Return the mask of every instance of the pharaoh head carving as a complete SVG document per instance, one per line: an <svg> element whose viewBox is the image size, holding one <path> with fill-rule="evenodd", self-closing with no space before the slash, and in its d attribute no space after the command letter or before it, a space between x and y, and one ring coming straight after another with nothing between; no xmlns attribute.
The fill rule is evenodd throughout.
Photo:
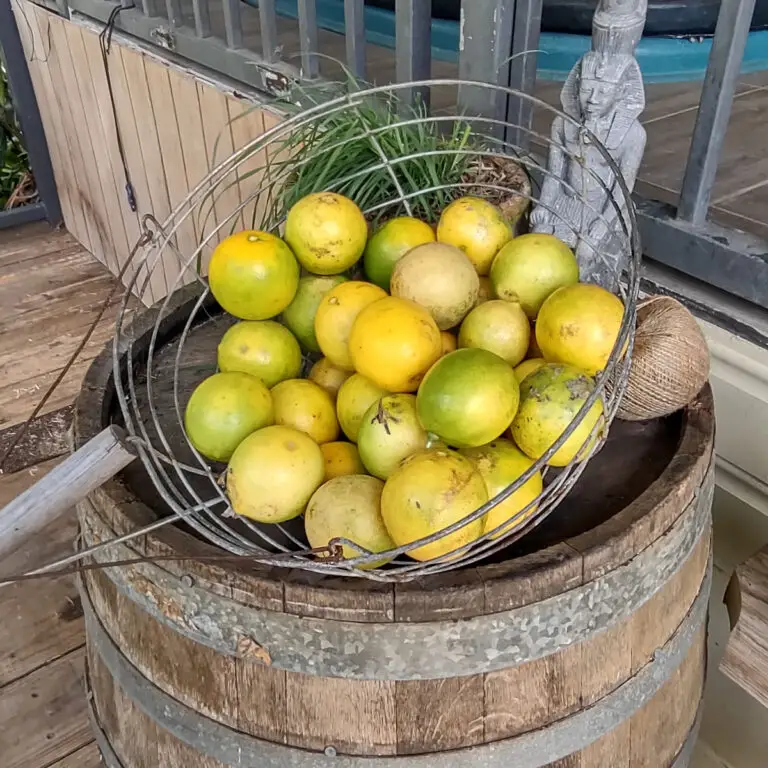
<svg viewBox="0 0 768 768"><path fill-rule="evenodd" d="M647 9L647 0L599 0L593 19L592 50L609 54L632 55L641 37L645 24Z"/></svg>

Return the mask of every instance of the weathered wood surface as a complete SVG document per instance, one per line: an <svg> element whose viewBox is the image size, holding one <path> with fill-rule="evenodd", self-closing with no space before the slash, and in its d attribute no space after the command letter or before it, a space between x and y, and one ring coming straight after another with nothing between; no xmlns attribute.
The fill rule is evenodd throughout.
<svg viewBox="0 0 768 768"><path fill-rule="evenodd" d="M79 448L38 481L0 509L0 560L5 560L37 536L41 536L65 514L70 514L73 507L91 492L113 477L135 459L135 455L124 444L125 431L114 425L110 425L94 438Z"/></svg>
<svg viewBox="0 0 768 768"><path fill-rule="evenodd" d="M722 672L745 690L764 706L768 707L768 548L765 548L737 567L730 584L726 598L734 625L720 667Z"/></svg>
<svg viewBox="0 0 768 768"><path fill-rule="evenodd" d="M3 474L11 474L32 466L69 453L68 433L71 426L74 410L73 404L36 418L25 430L23 423L0 431L0 456L5 455L13 443L14 447L8 457L3 468Z"/></svg>
<svg viewBox="0 0 768 768"><path fill-rule="evenodd" d="M701 693L704 659L700 639L708 592L713 423L711 393L706 389L695 405L676 418L644 426L616 424L611 445L592 462L572 495L544 525L492 562L395 587L339 578L191 560L84 573L84 597L92 607L90 659L97 669L93 685L101 726L127 768L140 764L137 744L126 737L120 714L127 706L148 744L161 732L165 749L190 766L227 764L233 754L262 754L265 767L279 752L317 761L328 746L347 757L336 766L356 765L355 756L386 760L428 754L430 767L445 759L475 759L472 749L510 749L521 765L544 765L537 755L558 766L671 766L692 727ZM85 543L106 540L151 520L159 508L137 465L90 496L79 509ZM83 441L102 425L112 361L91 367L75 416L77 439ZM177 528L164 528L110 555L184 553L192 557L216 550ZM219 330L216 319L193 331L180 382L182 395L206 369ZM484 661L496 632L513 633L516 620L530 628L518 637L514 656L501 645ZM668 733L656 745L636 735L670 716ZM162 366L176 354L172 343L156 359L160 396L170 385ZM154 320L151 315L137 325L137 355ZM175 440L178 428L171 411L163 426ZM270 635L289 626L307 637ZM173 335L173 310L162 333ZM545 621L547 606L561 606ZM180 296L179 319L187 316Z"/></svg>
<svg viewBox="0 0 768 768"><path fill-rule="evenodd" d="M94 741L81 748L53 764L48 768L103 768L104 764L98 747Z"/></svg>
<svg viewBox="0 0 768 768"><path fill-rule="evenodd" d="M0 751L4 768L39 768L50 764L85 745L92 739L85 714L86 708L83 685L83 649L77 649L21 679L2 688L0 699Z"/></svg>
<svg viewBox="0 0 768 768"><path fill-rule="evenodd" d="M0 243L0 449L8 442L7 430L22 423L31 413L46 390L64 366L114 286L114 278L69 233L34 227L13 238L6 236ZM43 409L42 416L71 405L81 385L85 371L111 335L116 311L116 299L107 310L82 354ZM63 424L49 422L52 442L61 445ZM6 468L9 472L35 462L23 460L20 447L13 458L17 463ZM39 453L43 445L33 449L41 459L50 457Z"/></svg>
<svg viewBox="0 0 768 768"><path fill-rule="evenodd" d="M79 596L71 577L47 582L23 582L0 588L0 687L9 683L82 646L84 638ZM52 560L72 554L77 530L76 517L74 513L63 517L42 536L14 556L3 560L0 566L0 575L25 571L42 565ZM0 476L0 507L42 477L58 463L54 460L14 474Z"/></svg>
<svg viewBox="0 0 768 768"><path fill-rule="evenodd" d="M243 115L240 98L227 94L152 57L120 44L115 36L109 55L109 71L113 89L116 118L112 111L97 32L73 21L65 20L27 0L22 0L14 7L40 109L67 229L115 275L126 263L139 232L139 223L143 214L153 214L161 223L214 167L247 141L265 132L260 107ZM242 181L235 172L222 187L207 219L201 210L182 224L174 241L185 257L191 256L200 238L209 235L258 185L259 174ZM180 272L176 257L170 251L150 274L142 268L139 286L150 277L142 299L147 305L165 296ZM132 212L126 192L126 178L117 145L116 123L123 141L128 174L135 192L137 210ZM242 172L258 167L258 156ZM242 226L244 218L236 216L237 227ZM128 268L126 283L136 270ZM192 279L188 272L181 283ZM233 124L231 117L241 115Z"/></svg>

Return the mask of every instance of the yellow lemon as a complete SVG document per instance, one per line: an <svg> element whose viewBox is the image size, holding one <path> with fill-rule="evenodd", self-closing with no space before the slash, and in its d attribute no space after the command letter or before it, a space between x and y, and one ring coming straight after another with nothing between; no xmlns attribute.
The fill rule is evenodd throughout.
<svg viewBox="0 0 768 768"><path fill-rule="evenodd" d="M273 423L274 419L273 399L265 386L259 379L243 372L223 372L214 374L201 382L195 389L190 397L185 410L185 430L191 443L203 456L216 461L227 461L243 439L256 430Z"/></svg>
<svg viewBox="0 0 768 768"><path fill-rule="evenodd" d="M355 264L362 255L367 241L368 225L362 213L355 203L342 195L331 192L318 192L306 196L293 205L288 214L285 227L285 238L299 262L309 272L320 275L334 275L345 271Z"/></svg>
<svg viewBox="0 0 768 768"><path fill-rule="evenodd" d="M218 366L221 371L241 371L257 377L269 388L286 379L298 377L302 363L301 350L298 341L287 328L272 320L265 321L242 321L230 327L225 333L218 346L217 352Z"/></svg>
<svg viewBox="0 0 768 768"><path fill-rule="evenodd" d="M484 480L490 500L511 485L535 463L517 448L511 440L500 438L488 444L474 448L464 449L460 452L474 463ZM541 473L536 471L524 484L506 499L498 504L486 515L484 523L484 533L491 533L508 521L510 523L491 537L496 538L512 527L516 528L537 510L535 502L543 490L543 481ZM529 504L533 505L526 510Z"/></svg>
<svg viewBox="0 0 768 768"><path fill-rule="evenodd" d="M453 334L447 331L442 331L440 335L441 337L441 350L443 355L444 355L457 349L458 343L457 337Z"/></svg>
<svg viewBox="0 0 768 768"><path fill-rule="evenodd" d="M479 277L479 290L476 305L478 305L496 298L491 281L489 276L484 275Z"/></svg>
<svg viewBox="0 0 768 768"><path fill-rule="evenodd" d="M350 371L335 366L329 359L324 357L315 363L311 368L308 378L316 383L335 399L342 384L352 375Z"/></svg>
<svg viewBox="0 0 768 768"><path fill-rule="evenodd" d="M518 382L522 382L524 378L546 364L546 361L542 358L529 358L517 365L514 370Z"/></svg>
<svg viewBox="0 0 768 768"><path fill-rule="evenodd" d="M403 459L427 447L428 436L418 419L416 407L416 396L409 394L384 395L365 412L358 434L358 447L361 460L369 473L381 479L386 479L397 467Z"/></svg>
<svg viewBox="0 0 768 768"><path fill-rule="evenodd" d="M324 464L322 452L317 444L303 432L282 425L276 425L263 428L249 435L237 448L230 459L226 475L226 489L234 513L262 523L279 523L296 517L303 512L312 495L324 480Z"/></svg>
<svg viewBox="0 0 768 768"><path fill-rule="evenodd" d="M306 351L315 352L321 351L315 335L315 316L322 299L328 292L341 283L348 279L342 275L324 276L308 275L300 278L296 295L287 308L282 312L281 319L284 324L296 337Z"/></svg>
<svg viewBox="0 0 768 768"><path fill-rule="evenodd" d="M458 336L459 347L484 349L498 355L510 365L515 366L523 360L528 349L530 337L530 325L527 317L518 303L499 300L491 300L479 305L472 310L461 325Z"/></svg>
<svg viewBox="0 0 768 768"><path fill-rule="evenodd" d="M324 443L320 446L325 462L325 479L330 481L333 477L367 473L361 460L356 446L352 443L339 441Z"/></svg>
<svg viewBox="0 0 768 768"><path fill-rule="evenodd" d="M531 233L514 238L501 249L494 260L490 275L495 294L500 299L519 302L530 319L535 319L544 301L558 288L576 283L580 277L576 257L568 246L558 238L549 234Z"/></svg>
<svg viewBox="0 0 768 768"><path fill-rule="evenodd" d="M315 316L315 331L317 340L321 350L328 359L337 366L347 370L354 370L349 348L349 338L354 321L364 308L387 295L380 287L361 281L348 281L337 286L327 293L321 301Z"/></svg>
<svg viewBox="0 0 768 768"><path fill-rule="evenodd" d="M337 396L336 408L338 420L345 435L353 442L357 442L360 426L363 416L370 406L388 393L385 389L379 386L360 374L353 374L348 380L343 383Z"/></svg>
<svg viewBox="0 0 768 768"><path fill-rule="evenodd" d="M536 339L545 359L551 362L562 362L576 367L593 376L604 369L620 332L625 307L619 298L600 286L589 284L577 284L562 288L550 296L542 305L536 324Z"/></svg>
<svg viewBox="0 0 768 768"><path fill-rule="evenodd" d="M296 294L299 278L299 265L289 246L280 238L267 232L250 230L234 234L221 241L214 250L208 268L208 278L211 292L223 309L238 318L246 320L265 320L276 316L290 304Z"/></svg>
<svg viewBox="0 0 768 768"><path fill-rule="evenodd" d="M416 391L425 373L442 354L442 345L440 331L435 321L426 309L411 301L395 297L387 297L371 304L361 311L354 323L349 339L349 350L356 371L390 392L411 392Z"/></svg>
<svg viewBox="0 0 768 768"><path fill-rule="evenodd" d="M513 236L512 227L497 207L485 200L477 197L468 196L457 199L447 206L442 213L437 226L437 242L452 245L462 250L471 261L479 275L487 275L496 254Z"/></svg>
<svg viewBox="0 0 768 768"><path fill-rule="evenodd" d="M387 530L397 546L403 546L443 530L447 527L462 520L488 501L488 494L483 478L470 460L452 451L430 449L415 454L404 461L389 477L385 483L381 498L381 512ZM464 545L473 542L482 534L484 522L481 517L450 534L446 534L429 544L420 545L407 553L411 558L421 561L433 559L452 552Z"/></svg>
<svg viewBox="0 0 768 768"><path fill-rule="evenodd" d="M306 434L319 444L336 440L339 433L339 427L333 400L327 392L312 381L301 379L292 379L281 382L271 390L274 406L275 424L289 426Z"/></svg>
<svg viewBox="0 0 768 768"><path fill-rule="evenodd" d="M459 349L442 357L429 371L423 381L417 395L417 407L420 422L427 431L436 435L448 445L457 447L483 445L497 438L508 428L518 408L519 386L512 368L500 357L484 349Z"/></svg>

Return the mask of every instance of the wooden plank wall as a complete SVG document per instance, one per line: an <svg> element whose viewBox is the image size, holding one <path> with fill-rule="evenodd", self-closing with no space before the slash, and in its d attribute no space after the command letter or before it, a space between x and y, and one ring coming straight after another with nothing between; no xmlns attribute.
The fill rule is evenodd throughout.
<svg viewBox="0 0 768 768"><path fill-rule="evenodd" d="M61 18L26 0L14 0L14 7L46 133L67 229L116 276L129 260L130 251L140 234L140 221L145 214L153 214L161 223L221 161L278 122L274 114L233 96L114 39L107 61L127 169L136 194L137 212L131 211L103 58L96 32ZM214 200L200 207L178 228L175 243L186 261L199 243L222 223L225 235L232 224L226 220L243 200L259 186L258 175L242 176L260 164L257 155L241 170L241 177L224 182ZM152 270L144 266L135 291L146 305L158 300L176 285L182 270L170 248ZM251 205L234 221L238 228L251 221ZM137 261L127 267L124 282L129 282ZM195 278L188 270L182 279L183 283Z"/></svg>

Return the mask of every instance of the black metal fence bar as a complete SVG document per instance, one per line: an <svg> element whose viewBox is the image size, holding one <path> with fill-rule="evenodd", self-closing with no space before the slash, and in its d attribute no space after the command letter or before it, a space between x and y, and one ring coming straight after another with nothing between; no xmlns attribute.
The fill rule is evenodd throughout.
<svg viewBox="0 0 768 768"><path fill-rule="evenodd" d="M183 26L183 15L181 5L181 0L166 0L166 11L168 20L171 26L175 28Z"/></svg>
<svg viewBox="0 0 768 768"><path fill-rule="evenodd" d="M207 38L199 38L192 29L181 27L173 31L172 46L175 55L269 94L284 93L297 71L279 60L267 66L262 56L244 48L234 49L227 46L225 42L214 35ZM167 23L161 18L148 17L137 8L121 12L114 23L118 30L151 44L158 45L158 39L166 39ZM70 6L74 14L103 23L107 22L114 4L105 0L70 0Z"/></svg>
<svg viewBox="0 0 768 768"><path fill-rule="evenodd" d="M460 31L459 52L459 76L461 80L499 83L506 86L509 76L509 58L511 54L515 13L515 4L501 0L462 0L461 13L463 20ZM475 115L483 115L499 120L503 120L507 107L507 100L500 92L485 88L460 86L458 98L460 110ZM500 138L501 126L495 126L487 130Z"/></svg>
<svg viewBox="0 0 768 768"><path fill-rule="evenodd" d="M60 204L43 125L14 14L9 0L0 0L0 46L3 52L9 84L14 106L22 131L41 205L22 208L0 214L0 228L25 221L37 220L45 218L55 227L62 219Z"/></svg>
<svg viewBox="0 0 768 768"><path fill-rule="evenodd" d="M222 0L223 4L224 21L225 29L225 40L228 47L234 49L241 48L243 43L243 33L240 0Z"/></svg>
<svg viewBox="0 0 768 768"><path fill-rule="evenodd" d="M347 65L354 76L364 80L366 76L366 39L364 21L364 0L344 0L345 37Z"/></svg>
<svg viewBox="0 0 768 768"><path fill-rule="evenodd" d="M158 0L141 0L141 9L146 16L151 17L156 17L160 16L158 5Z"/></svg>
<svg viewBox="0 0 768 768"><path fill-rule="evenodd" d="M537 56L541 30L542 0L516 0L511 57L509 64L508 82L511 87L528 94L534 93L536 80ZM506 140L514 145L525 148L529 145L530 131L533 121L533 108L531 102L511 95L508 100L507 113L507 122L516 127L507 131Z"/></svg>
<svg viewBox="0 0 768 768"><path fill-rule="evenodd" d="M208 37L211 33L211 26L209 4L208 0L193 0L193 9L195 24L195 30L197 35L202 38Z"/></svg>
<svg viewBox="0 0 768 768"><path fill-rule="evenodd" d="M300 39L301 61L302 76L309 78L317 78L319 74L319 62L317 54L319 50L318 43L318 29L316 4L315 0L298 0L299 35Z"/></svg>
<svg viewBox="0 0 768 768"><path fill-rule="evenodd" d="M678 215L682 219L697 224L703 223L706 218L712 189L730 116L735 87L740 71L756 0L722 0L706 74L681 192Z"/></svg>
<svg viewBox="0 0 768 768"><path fill-rule="evenodd" d="M431 0L396 0L396 82L408 82L429 79L431 71ZM402 94L405 98L418 99L428 106L429 93L424 89L417 89L416 92Z"/></svg>
<svg viewBox="0 0 768 768"><path fill-rule="evenodd" d="M259 0L259 19L262 48L262 54L266 62L271 63L279 60L278 49L279 45L278 41L277 20L275 5L275 0Z"/></svg>

